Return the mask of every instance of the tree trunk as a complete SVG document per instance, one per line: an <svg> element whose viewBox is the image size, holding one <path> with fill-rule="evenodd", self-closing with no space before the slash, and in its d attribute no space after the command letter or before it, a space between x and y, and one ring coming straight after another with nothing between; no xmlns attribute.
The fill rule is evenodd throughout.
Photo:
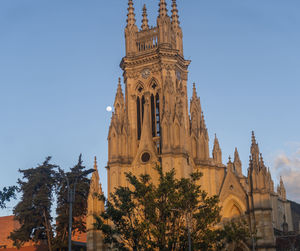
<svg viewBox="0 0 300 251"><path fill-rule="evenodd" d="M44 215L45 224L47 237L48 247L49 251L52 251L51 239L50 234L50 229L48 224L48 220L46 216L45 209L43 213Z"/></svg>

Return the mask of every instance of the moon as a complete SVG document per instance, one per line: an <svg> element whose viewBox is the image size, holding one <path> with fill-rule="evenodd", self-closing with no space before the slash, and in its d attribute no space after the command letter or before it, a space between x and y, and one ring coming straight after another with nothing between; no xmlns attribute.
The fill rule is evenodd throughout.
<svg viewBox="0 0 300 251"><path fill-rule="evenodd" d="M111 106L107 106L106 109L107 112L111 112L112 111L112 107Z"/></svg>

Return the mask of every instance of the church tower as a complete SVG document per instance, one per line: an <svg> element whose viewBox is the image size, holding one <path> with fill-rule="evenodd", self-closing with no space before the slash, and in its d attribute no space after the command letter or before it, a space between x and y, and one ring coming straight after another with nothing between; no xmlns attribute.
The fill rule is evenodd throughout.
<svg viewBox="0 0 300 251"><path fill-rule="evenodd" d="M197 94L196 85L193 84L192 96L189 104L187 94L189 60L184 59L182 30L180 24L176 0L172 0L169 12L166 0L158 0L158 16L154 27L149 25L146 4L141 11L142 21L139 29L137 25L133 0L128 0L128 6L127 21L125 29L125 55L121 61L120 66L123 72L123 84L120 77L117 84L114 106L108 136L108 162L107 167L108 189L108 200L111 194L118 186L128 186L125 173L130 172L136 176L147 173L156 181L157 173L153 168L157 165L161 165L164 172L175 169L177 178L188 177L191 172L200 171L203 175L200 181L201 188L206 191L209 196L218 195L222 209L221 215L223 220L239 217L246 217L249 221L252 233L256 232L259 238L256 243L252 243L252 248L259 250L274 250L275 241L274 232L274 226L279 229L284 223L292 227L289 203L286 199L286 193L282 179L276 194L270 171L265 165L253 132L248 176L244 176L242 172L242 163L236 147L232 163L230 156L227 165L223 165L222 154L219 139L215 136L212 152L210 156L208 132L200 99ZM104 203L98 200L94 193L103 194L99 181L98 170L92 176L88 205L87 226L88 250L104 250L103 241L103 236L93 228L94 216L104 211Z"/></svg>
<svg viewBox="0 0 300 251"><path fill-rule="evenodd" d="M124 95L119 79L112 118L108 136L109 156L107 169L108 173L108 193L112 193L115 187L128 185L124 173L129 171L137 175L144 173L157 174L152 168L157 164L161 164L164 171L175 168L177 177L188 177L196 163L209 160L208 135L199 99L194 85L190 108L191 117L189 117L187 91L188 69L190 61L185 59L183 53L182 31L180 25L176 0L172 0L171 15L168 14L168 7L165 0L160 0L156 27L150 27L148 23L147 10L145 4L142 11L142 23L139 29L136 23L134 4L132 0L128 0L127 24L125 28L125 39L126 55L122 60L120 66L123 71L125 90ZM221 163L220 158L217 163Z"/></svg>

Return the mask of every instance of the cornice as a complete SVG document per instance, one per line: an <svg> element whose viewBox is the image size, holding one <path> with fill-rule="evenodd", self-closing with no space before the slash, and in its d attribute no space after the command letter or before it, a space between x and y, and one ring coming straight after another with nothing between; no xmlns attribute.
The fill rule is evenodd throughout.
<svg viewBox="0 0 300 251"><path fill-rule="evenodd" d="M178 50L171 49L165 48L160 48L159 46L159 48L132 56L127 56L123 58L120 64L120 68L124 71L132 69L130 68L142 67L146 64L156 63L163 64L176 65L180 67L182 71L187 71L189 65L191 61L189 60L185 60L178 52Z"/></svg>

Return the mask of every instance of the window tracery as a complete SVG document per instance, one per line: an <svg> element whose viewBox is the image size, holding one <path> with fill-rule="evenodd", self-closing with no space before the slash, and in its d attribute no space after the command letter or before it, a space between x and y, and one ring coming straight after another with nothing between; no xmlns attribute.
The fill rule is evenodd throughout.
<svg viewBox="0 0 300 251"><path fill-rule="evenodd" d="M160 153L160 140L158 137L162 136L161 135L160 114L160 97L157 83L153 78L150 82L150 84L147 89L149 89L150 95L150 109L151 123L152 137L154 138L158 138L159 139L155 141L157 148L158 153ZM142 83L138 83L136 89L137 123L137 137L139 141L141 137L142 126L144 113L145 95L145 91L146 91L143 84Z"/></svg>

